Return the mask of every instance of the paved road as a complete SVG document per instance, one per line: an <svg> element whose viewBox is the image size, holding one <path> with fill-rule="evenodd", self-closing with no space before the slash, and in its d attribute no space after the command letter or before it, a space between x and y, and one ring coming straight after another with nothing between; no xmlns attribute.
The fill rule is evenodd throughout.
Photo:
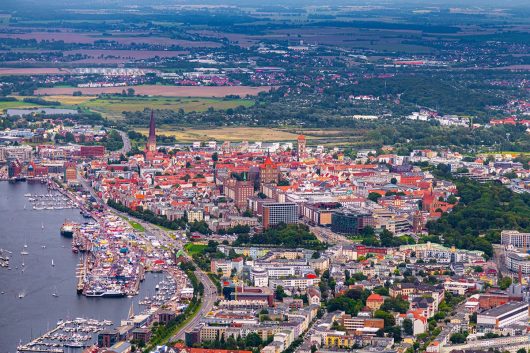
<svg viewBox="0 0 530 353"><path fill-rule="evenodd" d="M203 283L204 287L204 294L202 300L201 307L196 315L183 327L172 337L170 341L184 340L185 336L185 332L191 329L197 325L203 317L205 317L213 308L218 296L217 289L213 283L207 275L203 271L198 269L195 273L198 279Z"/></svg>
<svg viewBox="0 0 530 353"><path fill-rule="evenodd" d="M194 263L192 258L187 255L185 255L187 259L193 263L197 268L195 274L204 287L204 291L200 308L196 315L169 340L171 341L184 340L185 332L192 328L199 323L199 321L211 311L218 297L217 288L205 272L204 272ZM92 188L85 179L80 176L78 178L84 189L89 191L93 197L97 199L100 204L107 210L128 218L142 225L145 229L146 235L156 237L160 244L175 249L183 249L184 245L183 241L172 239L166 231L152 224L136 218L122 212L112 209L103 202L96 194Z"/></svg>
<svg viewBox="0 0 530 353"><path fill-rule="evenodd" d="M309 226L311 232L314 233L317 238L322 242L326 242L330 244L353 244L354 242L346 237L333 232L328 228L316 226Z"/></svg>
<svg viewBox="0 0 530 353"><path fill-rule="evenodd" d="M119 152L122 154L126 155L131 149L131 142L126 132L118 130L116 130L120 135L123 141L123 146L121 150Z"/></svg>

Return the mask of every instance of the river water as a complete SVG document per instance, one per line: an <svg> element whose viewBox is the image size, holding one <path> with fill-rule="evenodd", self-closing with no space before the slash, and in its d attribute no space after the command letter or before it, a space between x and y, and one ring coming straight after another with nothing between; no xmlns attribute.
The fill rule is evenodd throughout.
<svg viewBox="0 0 530 353"><path fill-rule="evenodd" d="M20 342L25 343L54 327L58 320L80 317L102 320L110 320L117 324L128 316L129 309L133 300L135 313L141 311L137 301L146 296L154 294L156 284L164 278L162 274L146 274L146 279L141 285L139 295L132 298L87 298L76 294L75 270L81 255L72 253L71 248L71 240L60 236L60 227L65 220L85 222L77 209L49 210L32 210L31 206L24 194L48 194L46 185L24 183L10 184L6 182L0 182L0 248L11 251L10 270L0 267L0 291L6 292L0 295L0 353L16 353L16 347ZM24 256L20 254L26 244L29 255ZM27 294L21 299L17 298L20 292ZM58 297L51 296L54 291L58 293ZM24 261L24 271L21 270Z"/></svg>

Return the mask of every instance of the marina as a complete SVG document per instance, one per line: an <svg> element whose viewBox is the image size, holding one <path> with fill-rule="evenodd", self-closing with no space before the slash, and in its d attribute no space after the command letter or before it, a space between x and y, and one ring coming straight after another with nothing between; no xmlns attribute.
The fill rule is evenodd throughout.
<svg viewBox="0 0 530 353"><path fill-rule="evenodd" d="M9 257L9 267L0 267L0 331L2 335L0 342L0 353L14 353L21 342L29 342L48 331L58 320L72 320L78 317L89 317L101 321L107 320L118 324L126 318L132 303L136 312L141 312L142 307L137 303L144 297L154 295L156 285L164 276L159 273L145 273L143 283L138 289L138 295L131 298L124 297L116 298L85 297L76 294L77 284L76 271L84 271L78 265L83 263L83 254L72 253L72 239L60 235L60 229L65 220L81 224L88 221L77 209L64 209L51 212L29 212L29 206L25 211L23 206L29 202L23 194L48 194L47 184L35 183L22 183L12 184L0 181L0 194L4 195L0 200L0 221L2 225L0 244L4 256Z"/></svg>
<svg viewBox="0 0 530 353"><path fill-rule="evenodd" d="M141 305L149 308L154 307L159 307L163 305L170 300L176 298L174 297L177 291L177 285L175 279L168 276L164 279L155 286L155 294L151 296L147 296L142 299L139 303Z"/></svg>
<svg viewBox="0 0 530 353"><path fill-rule="evenodd" d="M34 194L28 193L24 194L28 201L31 205L33 210L39 211L46 210L53 210L72 209L78 207L70 199L60 193L48 190L49 192L45 194ZM27 209L25 204L23 209Z"/></svg>
<svg viewBox="0 0 530 353"><path fill-rule="evenodd" d="M73 320L61 320L57 322L57 326L51 330L25 344L21 344L17 346L17 352L37 352L60 353L64 352L65 348L83 348L92 345L96 334L113 324L111 321L106 320L100 321L92 319L77 318Z"/></svg>

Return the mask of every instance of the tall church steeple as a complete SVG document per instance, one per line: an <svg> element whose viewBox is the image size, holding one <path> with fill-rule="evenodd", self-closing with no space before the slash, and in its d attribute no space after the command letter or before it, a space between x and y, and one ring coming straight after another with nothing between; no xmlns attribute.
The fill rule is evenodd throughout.
<svg viewBox="0 0 530 353"><path fill-rule="evenodd" d="M156 152L156 125L155 120L154 113L155 112L151 111L151 114L149 126L149 136L147 141L146 148L147 152Z"/></svg>

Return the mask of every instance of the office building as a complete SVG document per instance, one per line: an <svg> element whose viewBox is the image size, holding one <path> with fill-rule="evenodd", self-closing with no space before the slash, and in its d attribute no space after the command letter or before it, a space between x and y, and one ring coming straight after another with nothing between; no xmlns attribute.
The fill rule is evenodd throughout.
<svg viewBox="0 0 530 353"><path fill-rule="evenodd" d="M530 245L530 232L525 233L514 230L503 230L501 233L501 244L507 246L512 246L519 249L527 250Z"/></svg>
<svg viewBox="0 0 530 353"><path fill-rule="evenodd" d="M271 203L263 205L263 226L265 229L282 223L289 224L294 224L298 222L298 207L296 203Z"/></svg>
<svg viewBox="0 0 530 353"><path fill-rule="evenodd" d="M337 211L332 214L331 221L331 228L333 232L344 234L355 235L360 233L365 227L369 226L373 227L373 218L370 214L364 213L351 212L343 211Z"/></svg>

